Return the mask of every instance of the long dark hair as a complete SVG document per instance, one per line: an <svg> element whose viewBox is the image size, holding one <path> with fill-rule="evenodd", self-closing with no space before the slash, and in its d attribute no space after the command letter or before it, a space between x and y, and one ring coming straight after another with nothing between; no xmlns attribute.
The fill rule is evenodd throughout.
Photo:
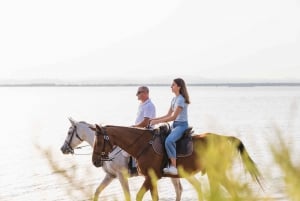
<svg viewBox="0 0 300 201"><path fill-rule="evenodd" d="M178 86L180 87L180 91L179 92L185 99L185 103L190 104L190 101L188 92L185 82L182 78L177 78L173 80L177 85Z"/></svg>

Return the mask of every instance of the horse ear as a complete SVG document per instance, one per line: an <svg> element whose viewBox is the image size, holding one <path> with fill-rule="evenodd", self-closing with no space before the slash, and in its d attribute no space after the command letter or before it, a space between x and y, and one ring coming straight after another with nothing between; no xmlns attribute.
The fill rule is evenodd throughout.
<svg viewBox="0 0 300 201"><path fill-rule="evenodd" d="M96 131L101 131L101 129L99 125L97 124L95 124L96 128Z"/></svg>
<svg viewBox="0 0 300 201"><path fill-rule="evenodd" d="M89 128L94 131L96 131L96 127L93 125L89 125Z"/></svg>
<svg viewBox="0 0 300 201"><path fill-rule="evenodd" d="M71 117L68 118L72 125L75 125L76 121Z"/></svg>

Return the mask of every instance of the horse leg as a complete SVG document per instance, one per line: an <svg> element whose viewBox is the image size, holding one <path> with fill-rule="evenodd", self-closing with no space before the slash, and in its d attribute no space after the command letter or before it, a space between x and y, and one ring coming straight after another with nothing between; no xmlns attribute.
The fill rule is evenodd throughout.
<svg viewBox="0 0 300 201"><path fill-rule="evenodd" d="M151 176L145 176L145 180L143 184L138 192L136 196L136 201L142 201L144 194L150 189L152 200L153 201L158 201L158 193L156 184L156 180L154 185L153 183L152 185L152 181L150 177Z"/></svg>
<svg viewBox="0 0 300 201"><path fill-rule="evenodd" d="M181 199L182 190L182 186L179 178L171 178L171 180L175 189L176 195L176 201L180 201Z"/></svg>
<svg viewBox="0 0 300 201"><path fill-rule="evenodd" d="M128 179L126 175L125 176L122 172L118 172L120 173L117 173L117 176L122 187L125 198L126 201L130 201L131 199L129 187L128 183Z"/></svg>
<svg viewBox="0 0 300 201"><path fill-rule="evenodd" d="M196 191L198 195L198 199L199 201L204 200L202 190L200 181L193 176L189 176L189 177L184 178L187 179L188 182L193 186Z"/></svg>
<svg viewBox="0 0 300 201"><path fill-rule="evenodd" d="M94 195L94 199L92 200L97 201L98 201L99 196L102 191L109 185L114 178L112 175L108 174L106 174L104 178L100 184L97 188Z"/></svg>

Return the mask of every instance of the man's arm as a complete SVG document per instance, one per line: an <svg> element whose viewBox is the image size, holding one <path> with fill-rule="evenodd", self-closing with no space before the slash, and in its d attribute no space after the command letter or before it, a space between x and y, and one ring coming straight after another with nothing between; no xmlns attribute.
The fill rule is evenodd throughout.
<svg viewBox="0 0 300 201"><path fill-rule="evenodd" d="M146 117L144 117L143 121L138 124L133 126L134 127L143 127L143 128L148 126L150 122L150 118Z"/></svg>

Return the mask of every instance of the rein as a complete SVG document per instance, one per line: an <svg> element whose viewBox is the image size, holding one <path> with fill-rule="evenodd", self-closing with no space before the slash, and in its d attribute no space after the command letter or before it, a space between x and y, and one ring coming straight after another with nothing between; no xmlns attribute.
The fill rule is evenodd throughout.
<svg viewBox="0 0 300 201"><path fill-rule="evenodd" d="M150 140L143 149L138 152L136 158L137 159L150 147L151 147L151 145L153 142L153 140ZM144 135L142 135L138 138L137 139L135 142L132 143L133 144L137 143L136 142L137 141ZM129 145L131 146L133 145ZM148 144L149 146L147 146Z"/></svg>
<svg viewBox="0 0 300 201"><path fill-rule="evenodd" d="M106 161L111 161L115 159L115 157L123 150L121 149L112 156L114 157L112 157L108 160ZM75 154L73 155L92 155L92 153L82 154L73 153ZM86 145L82 146L74 148L75 149L80 149L84 147L88 146L90 145ZM111 153L118 147L116 146L114 146Z"/></svg>
<svg viewBox="0 0 300 201"><path fill-rule="evenodd" d="M84 146L80 146L73 149L81 149L85 147L90 146L91 145L82 145ZM93 153L81 154L75 153L75 150L73 154L76 155L90 155Z"/></svg>

